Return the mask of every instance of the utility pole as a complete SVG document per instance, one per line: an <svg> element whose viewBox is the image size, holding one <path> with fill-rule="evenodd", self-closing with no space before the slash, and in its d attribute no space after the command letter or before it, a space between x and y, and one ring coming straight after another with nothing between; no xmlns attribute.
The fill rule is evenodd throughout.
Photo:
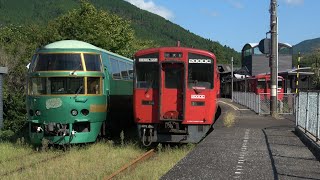
<svg viewBox="0 0 320 180"><path fill-rule="evenodd" d="M231 100L233 103L233 88L234 90L233 85L233 75L234 77L233 72L233 57L231 57Z"/></svg>
<svg viewBox="0 0 320 180"><path fill-rule="evenodd" d="M271 99L270 106L270 112L272 116L273 117L277 117L277 76L278 64L277 60L278 52L277 46L278 48L277 28L277 0L271 0L270 7L270 22L271 42L271 52L270 56L271 68L270 67L271 75L271 96L270 101Z"/></svg>

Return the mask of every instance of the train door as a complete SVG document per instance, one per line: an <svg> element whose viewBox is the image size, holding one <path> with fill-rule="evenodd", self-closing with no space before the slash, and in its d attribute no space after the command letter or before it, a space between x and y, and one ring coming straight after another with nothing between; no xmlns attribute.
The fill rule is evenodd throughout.
<svg viewBox="0 0 320 180"><path fill-rule="evenodd" d="M184 91L184 64L182 63L162 63L161 66L161 76L160 101L160 119L163 120L169 119L182 120L184 112L183 113L184 105L183 107L184 97L183 95Z"/></svg>

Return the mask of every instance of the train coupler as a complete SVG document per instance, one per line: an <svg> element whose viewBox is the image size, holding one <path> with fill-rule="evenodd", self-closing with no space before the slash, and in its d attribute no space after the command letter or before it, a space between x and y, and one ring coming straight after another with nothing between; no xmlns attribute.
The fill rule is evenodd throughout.
<svg viewBox="0 0 320 180"><path fill-rule="evenodd" d="M142 131L142 142L144 146L150 146L152 142L153 133L154 131L154 127L151 125L142 125L141 129Z"/></svg>

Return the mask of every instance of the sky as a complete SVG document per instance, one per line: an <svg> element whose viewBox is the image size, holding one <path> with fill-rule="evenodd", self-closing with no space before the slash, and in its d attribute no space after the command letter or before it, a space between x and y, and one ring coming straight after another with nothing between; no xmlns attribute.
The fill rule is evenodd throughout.
<svg viewBox="0 0 320 180"><path fill-rule="evenodd" d="M262 39L266 37L266 33L270 30L270 17L269 8L271 0L124 0L138 7L158 15L182 27L187 30L204 38L219 42L220 44L228 46L239 52L246 43L257 43ZM293 45L297 44L305 40L312 39L320 37L320 0L277 0L278 5L277 9L279 42L286 43Z"/></svg>

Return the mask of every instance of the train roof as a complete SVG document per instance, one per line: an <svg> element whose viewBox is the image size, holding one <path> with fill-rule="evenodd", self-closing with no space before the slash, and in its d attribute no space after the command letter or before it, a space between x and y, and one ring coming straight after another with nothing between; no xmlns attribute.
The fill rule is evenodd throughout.
<svg viewBox="0 0 320 180"><path fill-rule="evenodd" d="M89 43L83 41L75 40L60 40L62 41L57 41L44 46L44 47L41 48L40 51L43 50L60 49L70 49L75 50L84 49L100 51L109 54L131 61L133 61L132 59L128 58L112 52L106 50L95 46Z"/></svg>
<svg viewBox="0 0 320 180"><path fill-rule="evenodd" d="M205 54L216 57L215 54L209 51L200 49L187 47L175 46L169 46L165 47L161 47L151 48L140 50L135 53L135 56L140 56L138 55L148 53L155 52L164 51L168 49L170 49L170 51L181 51L185 50L190 51L197 51L203 54Z"/></svg>
<svg viewBox="0 0 320 180"><path fill-rule="evenodd" d="M93 45L86 42L75 40L60 40L62 41L57 41L49 44L43 47L43 49L90 49L99 50L101 49Z"/></svg>

